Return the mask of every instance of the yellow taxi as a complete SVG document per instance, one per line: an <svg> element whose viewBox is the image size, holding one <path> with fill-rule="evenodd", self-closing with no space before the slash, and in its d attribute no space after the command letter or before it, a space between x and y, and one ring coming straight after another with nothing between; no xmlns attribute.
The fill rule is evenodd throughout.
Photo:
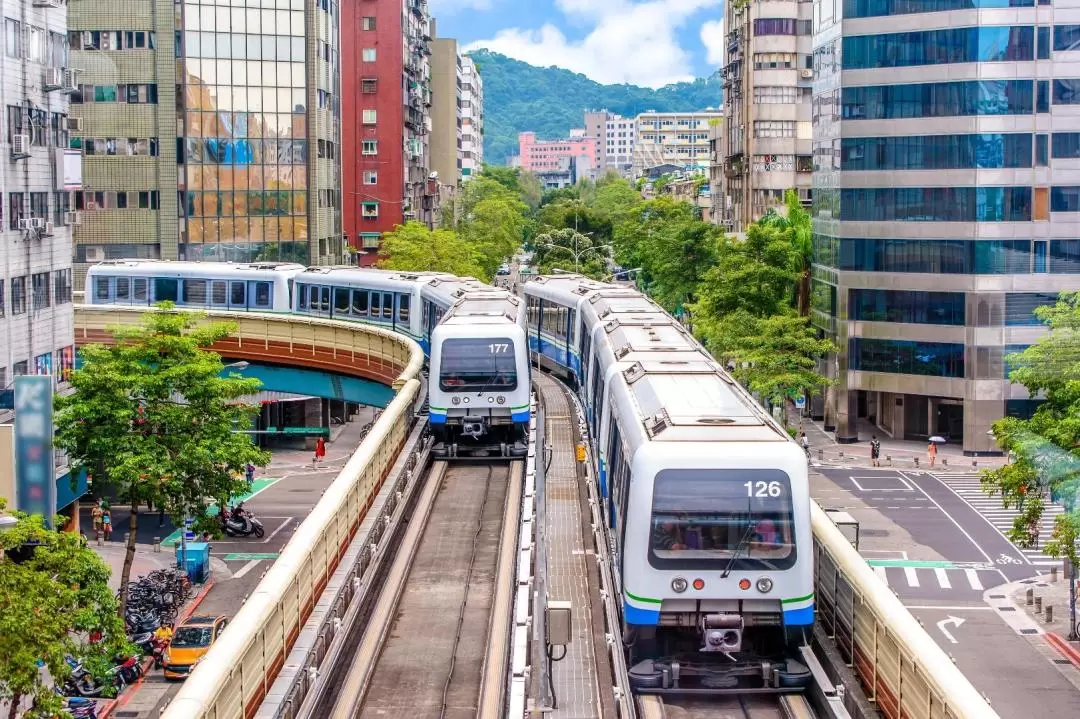
<svg viewBox="0 0 1080 719"><path fill-rule="evenodd" d="M220 636L227 624L226 616L197 615L191 617L177 628L163 659L164 675L166 679L185 679L208 651L211 646Z"/></svg>

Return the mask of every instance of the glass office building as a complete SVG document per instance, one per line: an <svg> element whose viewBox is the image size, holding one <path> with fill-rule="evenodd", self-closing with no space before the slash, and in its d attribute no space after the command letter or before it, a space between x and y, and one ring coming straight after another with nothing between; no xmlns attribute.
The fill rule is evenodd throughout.
<svg viewBox="0 0 1080 719"><path fill-rule="evenodd" d="M1080 288L1080 102L1080 0L814 0L813 132L814 182L814 321L837 342L839 352L824 364L837 383L814 409L844 442L867 438L870 431L913 440L943 434L971 455L998 451L987 430L1001 416L1031 412L1032 404L1023 388L1009 385L1006 356L1035 342L1045 331L1032 314L1036 307L1054 302L1058 292Z"/></svg>

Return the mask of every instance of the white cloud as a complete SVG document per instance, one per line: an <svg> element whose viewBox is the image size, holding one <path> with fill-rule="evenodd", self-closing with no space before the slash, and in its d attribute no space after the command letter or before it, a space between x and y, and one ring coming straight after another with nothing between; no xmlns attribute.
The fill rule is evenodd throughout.
<svg viewBox="0 0 1080 719"><path fill-rule="evenodd" d="M711 65L718 66L723 65L725 58L725 36L724 21L720 20L703 22L700 32L700 38L706 49L707 55L706 61Z"/></svg>
<svg viewBox="0 0 1080 719"><path fill-rule="evenodd" d="M652 87L693 79L691 56L679 44L675 33L700 11L721 6L723 0L556 0L557 7L570 19L587 22L591 29L581 41L570 41L558 27L549 23L538 29L509 28L498 32L493 38L472 43L465 50L485 48L534 65L543 66L554 65L581 73L601 83L630 83Z"/></svg>
<svg viewBox="0 0 1080 719"><path fill-rule="evenodd" d="M490 9L492 5L491 0L430 0L433 15L443 14L451 15L462 10L485 10Z"/></svg>

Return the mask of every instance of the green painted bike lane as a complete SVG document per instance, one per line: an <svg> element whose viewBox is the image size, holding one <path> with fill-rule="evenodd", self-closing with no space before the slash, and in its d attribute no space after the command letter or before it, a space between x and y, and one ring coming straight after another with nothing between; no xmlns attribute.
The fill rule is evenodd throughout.
<svg viewBox="0 0 1080 719"><path fill-rule="evenodd" d="M275 484L281 480L278 478L265 478L254 480L248 492L236 498L236 503L246 502ZM182 537L182 529L177 529L161 541L162 547L170 547L174 546L180 542ZM212 516L220 510L216 504L212 504L208 509L208 515Z"/></svg>

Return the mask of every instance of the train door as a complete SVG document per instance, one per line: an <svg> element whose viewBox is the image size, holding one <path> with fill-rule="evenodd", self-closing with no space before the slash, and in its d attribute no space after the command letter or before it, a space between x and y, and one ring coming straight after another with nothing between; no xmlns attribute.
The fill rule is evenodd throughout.
<svg viewBox="0 0 1080 719"><path fill-rule="evenodd" d="M156 303L164 301L170 301L176 303L179 298L179 280L174 278L168 278L158 277L154 279L154 293L153 302Z"/></svg>
<svg viewBox="0 0 1080 719"><path fill-rule="evenodd" d="M351 300L351 293L350 288L344 287L334 287L332 291L333 301L331 313L331 317L349 318Z"/></svg>
<svg viewBox="0 0 1080 719"><path fill-rule="evenodd" d="M248 304L251 309L258 311L268 311L272 309L272 295L270 282L266 281L248 281ZM326 292L325 298L326 310L329 306L329 288L319 288Z"/></svg>
<svg viewBox="0 0 1080 719"><path fill-rule="evenodd" d="M236 310L246 310L248 306L246 286L246 282L233 280L229 282L229 308ZM291 301L291 295L292 289L290 280L290 312L293 308Z"/></svg>
<svg viewBox="0 0 1080 719"><path fill-rule="evenodd" d="M587 422L591 422L592 412L592 399L589 395L590 385L589 380L590 372L594 370L590 367L591 355L591 339L584 322L583 317L578 328L580 341L579 345L581 349L580 359L581 367L581 372L580 395L584 402Z"/></svg>

